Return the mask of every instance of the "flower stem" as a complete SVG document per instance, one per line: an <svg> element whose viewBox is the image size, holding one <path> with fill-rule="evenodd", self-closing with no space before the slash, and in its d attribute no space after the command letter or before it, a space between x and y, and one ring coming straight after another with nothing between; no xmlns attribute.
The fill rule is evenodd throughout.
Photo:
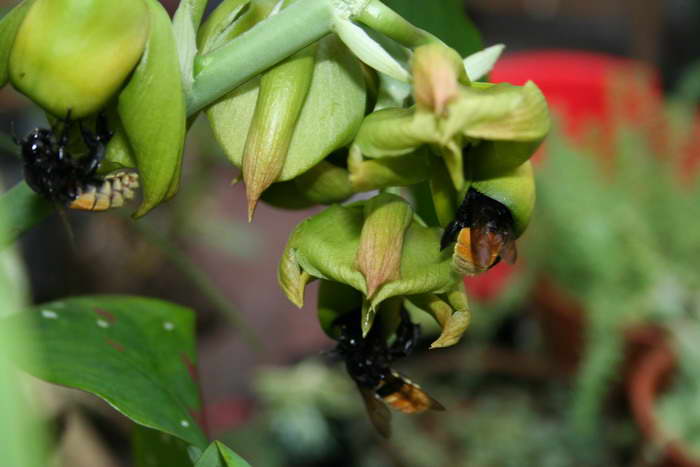
<svg viewBox="0 0 700 467"><path fill-rule="evenodd" d="M366 7L359 12L355 19L360 22L381 33L395 40L404 46L413 49L422 45L433 43L442 43L442 41L430 33L415 26L406 20L401 16L378 0L370 0Z"/></svg>
<svg viewBox="0 0 700 467"><path fill-rule="evenodd" d="M334 0L300 0L267 19L227 44L211 52L199 57L195 61L195 80L191 91L187 98L188 114L193 114L244 82L311 43L330 33L336 9Z"/></svg>

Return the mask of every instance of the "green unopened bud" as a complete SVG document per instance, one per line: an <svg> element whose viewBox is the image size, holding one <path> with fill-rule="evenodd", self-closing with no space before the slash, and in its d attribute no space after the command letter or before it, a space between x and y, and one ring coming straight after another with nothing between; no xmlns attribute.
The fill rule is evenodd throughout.
<svg viewBox="0 0 700 467"><path fill-rule="evenodd" d="M381 218L376 219L377 225L372 228L373 218L369 225L370 233L364 234L366 200L346 206L335 205L301 223L295 230L289 240L282 258L278 272L278 279L283 290L294 304L302 304L303 291L309 276L343 283L361 292L369 303L370 308L375 308L382 302L391 297L424 293L442 293L450 290L458 279L451 271L449 251L439 252L439 229L426 227L413 217L405 231L402 244L396 240L391 244L381 235ZM405 209L391 203L385 206L400 213L388 222L393 225L392 232L399 231L406 214ZM372 295L368 293L368 281L358 265L358 258L362 258L362 270L371 271L372 284L377 284ZM398 251L386 253L375 250L379 244ZM398 278L394 277L396 269L395 254L400 254ZM374 245L372 251L361 252L361 245ZM371 258L373 253L379 258ZM373 235L380 237L372 240Z"/></svg>
<svg viewBox="0 0 700 467"><path fill-rule="evenodd" d="M431 112L441 117L445 112L448 104L459 97L459 83L465 84L469 83L462 60L458 53L452 49L440 43L433 43L416 48L411 61L413 77L414 94L417 107Z"/></svg>
<svg viewBox="0 0 700 467"><path fill-rule="evenodd" d="M147 7L143 0L125 0L117 2L107 2L100 0L36 0L31 7L17 33L11 52L9 65L10 79L14 86L56 117L64 118L70 113L71 118L81 118L100 110L121 87L138 62L144 50L149 30L149 16Z"/></svg>
<svg viewBox="0 0 700 467"><path fill-rule="evenodd" d="M336 36L329 34L308 51L312 56L304 72L296 71L294 82L304 80L304 85L293 85L292 80L279 76L273 92L263 91L262 86L267 77L253 79L230 93L207 110L207 115L216 138L233 164L243 168L247 186L251 212L255 201L271 183L292 180L316 166L332 152L347 145L357 131L365 110L365 88L359 63ZM209 22L204 25L207 32L200 43L203 50L213 47L225 37L241 33L253 24L263 19L257 2L252 3L249 9L239 14L233 5L241 2L229 2L230 13L217 15L221 23L216 26ZM267 108L265 120L261 116L262 108ZM278 66L292 65L291 61ZM286 112L280 112L281 107L287 108Z"/></svg>
<svg viewBox="0 0 700 467"><path fill-rule="evenodd" d="M409 204L402 198L389 194L380 194L367 202L365 206L365 222L362 229L357 259L358 268L364 276L367 284L367 296L370 300L380 287L387 281L400 279L400 262L405 231L413 218L413 211Z"/></svg>
<svg viewBox="0 0 700 467"><path fill-rule="evenodd" d="M295 127L310 86L314 66L315 46L309 46L264 73L260 80L258 97L254 114L243 153L242 168L248 201L248 220L251 221L258 200L263 191L278 179L284 165Z"/></svg>

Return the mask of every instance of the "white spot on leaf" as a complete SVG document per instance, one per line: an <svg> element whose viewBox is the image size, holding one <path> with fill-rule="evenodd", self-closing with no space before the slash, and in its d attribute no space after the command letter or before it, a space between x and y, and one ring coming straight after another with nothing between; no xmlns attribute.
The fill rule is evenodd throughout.
<svg viewBox="0 0 700 467"><path fill-rule="evenodd" d="M42 310L41 313L44 318L49 319L56 319L58 318L58 314L55 312L51 310Z"/></svg>
<svg viewBox="0 0 700 467"><path fill-rule="evenodd" d="M190 424L189 423L187 420L182 420L180 423L182 427L189 427Z"/></svg>
<svg viewBox="0 0 700 467"><path fill-rule="evenodd" d="M163 323L163 326L166 331L170 331L174 330L175 326L172 322L167 321Z"/></svg>
<svg viewBox="0 0 700 467"><path fill-rule="evenodd" d="M108 328L110 325L107 321L100 319L97 320L97 325L102 328Z"/></svg>

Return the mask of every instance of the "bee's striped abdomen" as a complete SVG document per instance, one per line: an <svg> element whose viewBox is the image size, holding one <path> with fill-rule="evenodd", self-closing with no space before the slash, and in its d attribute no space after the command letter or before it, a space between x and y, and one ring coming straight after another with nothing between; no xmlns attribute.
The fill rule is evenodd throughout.
<svg viewBox="0 0 700 467"><path fill-rule="evenodd" d="M131 171L116 171L105 176L101 184L89 183L79 188L77 197L67 206L72 209L92 211L102 211L123 206L124 202L132 199L135 194L135 189L139 187L138 174Z"/></svg>

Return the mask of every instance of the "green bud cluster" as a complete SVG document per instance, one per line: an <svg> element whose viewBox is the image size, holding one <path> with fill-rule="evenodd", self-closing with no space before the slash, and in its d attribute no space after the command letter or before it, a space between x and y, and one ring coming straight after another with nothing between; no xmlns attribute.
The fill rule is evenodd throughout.
<svg viewBox="0 0 700 467"><path fill-rule="evenodd" d="M503 47L499 45L465 58L432 35L413 26L377 0L225 0L200 24L205 2L183 0L172 22L157 0L25 0L0 21L0 86L8 82L44 109L56 121L107 116L114 135L108 145L105 167L137 167L145 193L137 217L177 193L186 128L201 109L230 162L240 169L247 195L249 221L259 200L292 210L320 204L332 205L301 223L292 233L280 263L279 283L291 301L301 307L306 283L315 279L322 280L318 314L325 329L332 335L332 320L346 311L362 309L363 330L367 334L379 310L392 317L402 308L429 312L444 330L433 346L454 345L470 321L461 275L483 272L501 259L515 261L514 240L523 233L532 215L535 190L529 159L550 129L547 103L534 82L519 86L478 82L490 69ZM286 55L265 54L251 38L280 39L269 25L292 32L296 14L328 25L311 24L309 36L294 48L270 42L268 48L280 47ZM429 185L438 225L427 225L396 187ZM248 58L251 74L236 72L238 86L227 91L216 73L236 53ZM379 189L382 193L351 204L340 205L355 194ZM221 89L220 98L205 100L212 88ZM442 247L456 240L454 251ZM350 298L341 304L332 295Z"/></svg>

